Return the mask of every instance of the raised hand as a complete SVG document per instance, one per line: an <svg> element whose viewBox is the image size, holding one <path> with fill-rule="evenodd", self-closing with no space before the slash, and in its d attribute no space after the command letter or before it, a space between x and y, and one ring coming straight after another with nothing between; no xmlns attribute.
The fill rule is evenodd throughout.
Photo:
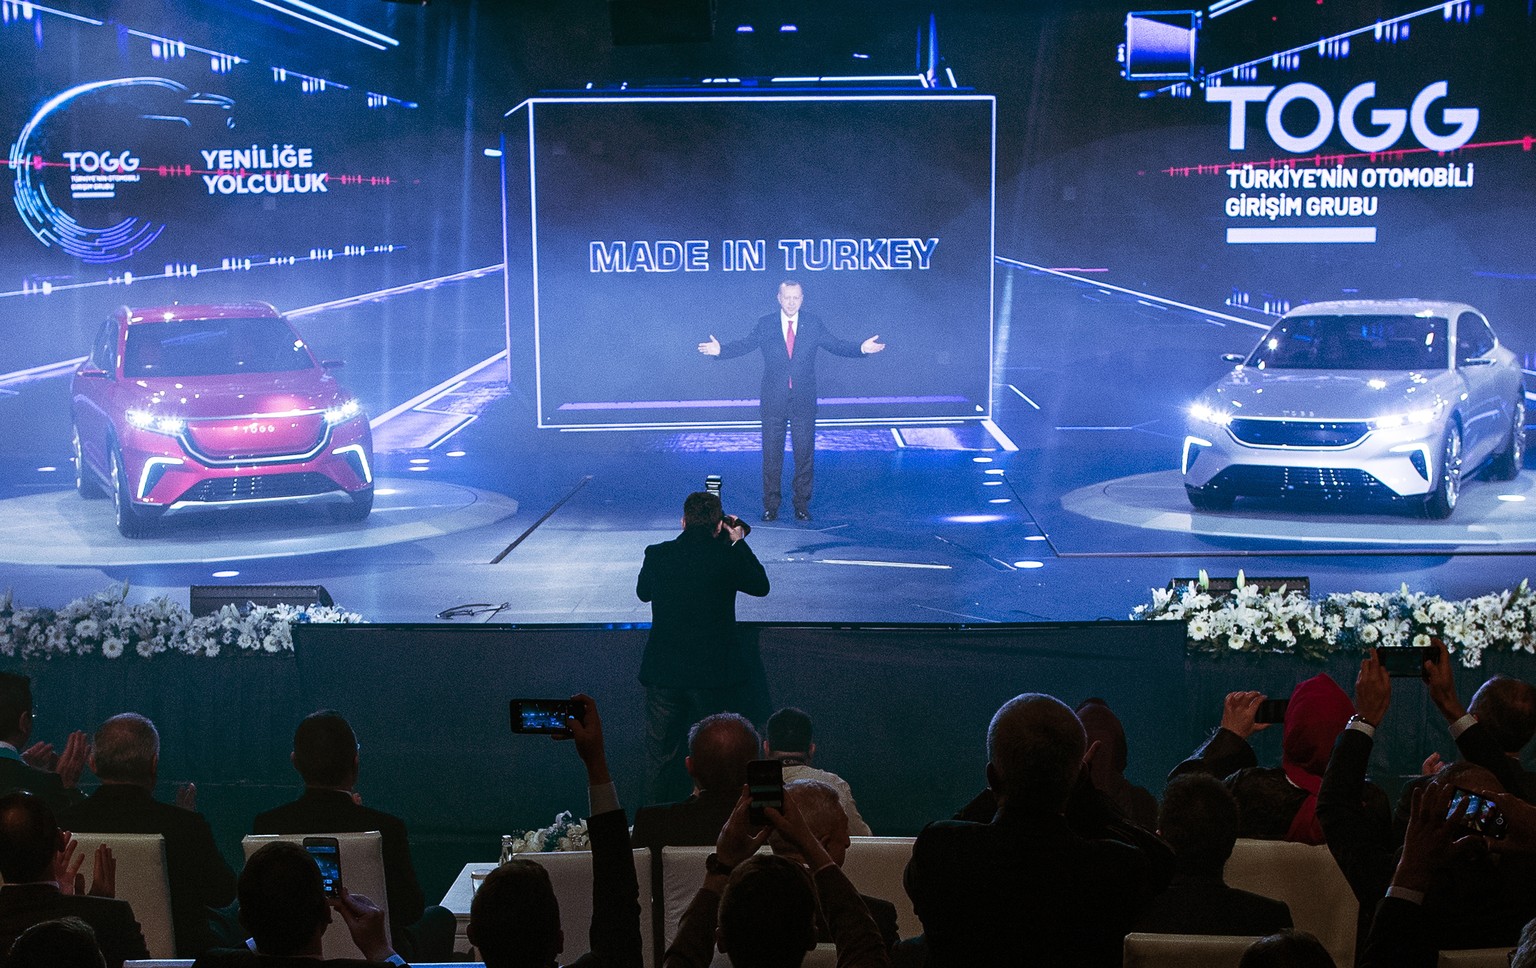
<svg viewBox="0 0 1536 968"><path fill-rule="evenodd" d="M40 741L20 752L21 759L28 765L40 770L53 771L60 758L51 743Z"/></svg>
<svg viewBox="0 0 1536 968"><path fill-rule="evenodd" d="M197 789L195 783L189 781L178 785L176 789L175 800L177 806L189 811L196 811L196 803Z"/></svg>
<svg viewBox="0 0 1536 968"><path fill-rule="evenodd" d="M578 754L587 768L589 784L595 786L612 781L607 764L601 722L596 703L589 695L578 694L571 697L572 701L581 703L583 707L582 718L568 717L567 723L571 736L553 735L554 740L573 739Z"/></svg>
<svg viewBox="0 0 1536 968"><path fill-rule="evenodd" d="M1255 719L1260 704L1266 699L1263 693L1255 691L1240 691L1227 694L1220 726L1246 740L1255 732L1263 730L1271 724L1256 724Z"/></svg>
<svg viewBox="0 0 1536 968"><path fill-rule="evenodd" d="M90 755L90 741L84 732L76 730L69 735L64 752L60 755L52 769L59 775L64 788L73 788L77 786L79 778Z"/></svg>
<svg viewBox="0 0 1536 968"><path fill-rule="evenodd" d="M342 884L339 895L331 904L340 913L352 939L367 959L378 962L385 962L395 953L386 938L384 912L365 895L349 893Z"/></svg>
<svg viewBox="0 0 1536 968"><path fill-rule="evenodd" d="M1355 687L1355 710L1364 721L1374 727L1380 725L1390 705L1391 697L1391 686L1390 677L1373 650L1361 663Z"/></svg>
<svg viewBox="0 0 1536 968"><path fill-rule="evenodd" d="M1447 721L1453 723L1465 715L1466 711L1457 694L1452 663L1445 643L1437 637L1431 641L1435 652L1434 657L1425 663L1425 676L1430 697Z"/></svg>
<svg viewBox="0 0 1536 968"><path fill-rule="evenodd" d="M89 893L92 896L110 898L115 897L115 873L116 867L115 858L109 846L103 842L97 846L94 858L94 864Z"/></svg>
<svg viewBox="0 0 1536 968"><path fill-rule="evenodd" d="M709 340L698 344L698 351L702 354L709 356L715 357L719 356L721 347L717 338L711 333Z"/></svg>
<svg viewBox="0 0 1536 968"><path fill-rule="evenodd" d="M879 342L878 333L864 341L861 345L862 354L869 355L883 351L886 347L886 344Z"/></svg>
<svg viewBox="0 0 1536 968"><path fill-rule="evenodd" d="M718 837L715 852L719 861L732 867L751 857L763 844L773 828L769 826L753 828L749 816L751 798L749 786L743 785L740 797Z"/></svg>
<svg viewBox="0 0 1536 968"><path fill-rule="evenodd" d="M59 844L54 855L52 869L53 878L61 894L85 894L83 874L79 873L85 856L72 836L67 831L61 831Z"/></svg>

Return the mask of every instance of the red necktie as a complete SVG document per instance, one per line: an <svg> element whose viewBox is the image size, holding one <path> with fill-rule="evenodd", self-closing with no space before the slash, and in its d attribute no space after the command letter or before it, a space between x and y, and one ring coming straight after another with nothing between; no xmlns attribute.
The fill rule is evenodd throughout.
<svg viewBox="0 0 1536 968"><path fill-rule="evenodd" d="M795 342L795 322L791 320L786 330L786 344L787 354L792 361ZM789 386L792 390L793 385L792 376L789 382Z"/></svg>

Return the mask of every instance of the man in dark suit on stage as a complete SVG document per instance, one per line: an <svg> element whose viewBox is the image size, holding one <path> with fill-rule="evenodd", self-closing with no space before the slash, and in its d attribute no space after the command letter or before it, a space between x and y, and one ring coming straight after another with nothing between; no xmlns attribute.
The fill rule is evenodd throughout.
<svg viewBox="0 0 1536 968"><path fill-rule="evenodd" d="M817 405L816 352L819 348L840 356L856 358L877 353L886 348L876 335L858 343L835 337L819 317L802 311L803 289L800 283L786 279L778 288L779 311L760 318L749 336L722 344L713 334L697 348L705 355L729 360L760 349L765 363L760 395L762 435L764 521L775 521L781 501L782 475L786 425L790 426L793 438L794 466L792 497L796 519L809 522L814 473L814 442Z"/></svg>
<svg viewBox="0 0 1536 968"><path fill-rule="evenodd" d="M85 801L59 814L60 825L75 832L154 834L163 835L178 958L192 958L216 941L208 929L210 908L226 906L235 899L236 877L218 850L208 822L194 810L155 801L153 793L157 780L159 734L150 720L133 712L109 718L97 731L91 756L91 769L102 781L101 787Z"/></svg>
<svg viewBox="0 0 1536 968"><path fill-rule="evenodd" d="M56 754L50 744L42 742L27 746L33 730L34 714L30 680L27 676L0 671L0 793L23 790L39 795L56 813L82 799L76 785L87 760L89 744L85 734L78 730L70 735L63 754Z"/></svg>
<svg viewBox="0 0 1536 968"><path fill-rule="evenodd" d="M452 914L438 905L427 906L412 863L406 827L400 818L362 805L354 789L360 768L359 745L349 723L335 710L321 710L305 718L295 732L291 761L305 781L305 793L296 800L258 815L253 822L253 834L326 834L348 832L381 831L388 913L396 947L405 955L419 961L445 960L450 954L456 923Z"/></svg>
<svg viewBox="0 0 1536 968"><path fill-rule="evenodd" d="M0 890L0 952L8 952L16 938L31 926L64 917L77 917L92 927L108 967L120 966L125 959L145 959L149 957L142 932L128 903L112 897L114 863L105 847L99 849L90 895L77 885L73 895L60 892L59 878L72 878L79 865L70 837L60 830L52 811L43 799L23 791L0 796L0 875L5 881Z"/></svg>
<svg viewBox="0 0 1536 968"><path fill-rule="evenodd" d="M635 590L640 601L652 603L653 618L639 676L646 689L648 775L652 802L679 798L683 793L681 768L689 726L712 713L741 708L744 688L752 676L752 655L736 638L735 602L738 591L758 597L767 596L770 586L765 570L745 540L746 526L734 518L725 520L718 494L695 492L685 500L681 522L684 530L677 538L647 547Z"/></svg>

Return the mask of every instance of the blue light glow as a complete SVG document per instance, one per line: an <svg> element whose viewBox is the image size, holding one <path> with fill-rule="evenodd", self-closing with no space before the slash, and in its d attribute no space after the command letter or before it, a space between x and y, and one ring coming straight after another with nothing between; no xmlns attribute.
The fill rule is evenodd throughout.
<svg viewBox="0 0 1536 968"><path fill-rule="evenodd" d="M993 523L1007 520L1006 516L994 514L974 514L970 515L959 515L944 517L944 521L952 523L975 524Z"/></svg>

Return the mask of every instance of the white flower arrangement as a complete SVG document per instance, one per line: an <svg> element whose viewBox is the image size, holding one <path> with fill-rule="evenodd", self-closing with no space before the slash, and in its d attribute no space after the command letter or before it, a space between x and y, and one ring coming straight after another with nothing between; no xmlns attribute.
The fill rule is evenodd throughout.
<svg viewBox="0 0 1536 968"><path fill-rule="evenodd" d="M362 615L334 606L252 605L244 615L234 605L226 605L214 614L193 618L187 608L162 596L141 604L127 602L128 585L123 583L74 601L58 609L15 606L9 590L0 599L0 657L30 659L97 654L107 659L118 659L130 651L145 659L167 652L214 657L225 651L274 654L292 651L291 626L301 623L362 623Z"/></svg>
<svg viewBox="0 0 1536 968"><path fill-rule="evenodd" d="M1188 651L1214 653L1226 651L1296 653L1311 659L1322 659L1335 652L1357 653L1373 647L1428 646L1433 638L1441 638L1465 668L1478 667L1487 650L1536 653L1536 597L1525 580L1513 590L1455 602L1409 590L1407 584L1391 593L1354 592L1331 595L1317 603L1292 590L1261 591L1239 572L1235 587L1226 594L1211 594L1208 576L1201 570L1199 579L1182 587L1152 589L1152 601L1135 607L1131 619L1188 621Z"/></svg>
<svg viewBox="0 0 1536 968"><path fill-rule="evenodd" d="M547 827L530 830L513 837L504 851L511 854L562 851L582 851L590 849L586 820L575 819L570 811L564 811L557 815L553 824Z"/></svg>

